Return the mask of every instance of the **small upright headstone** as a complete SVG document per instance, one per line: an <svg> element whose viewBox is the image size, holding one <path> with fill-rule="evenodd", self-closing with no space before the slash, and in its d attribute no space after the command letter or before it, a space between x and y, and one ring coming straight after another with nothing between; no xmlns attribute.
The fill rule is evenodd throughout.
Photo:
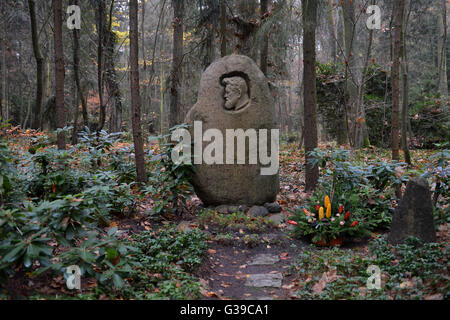
<svg viewBox="0 0 450 320"><path fill-rule="evenodd" d="M421 240L425 243L436 242L436 235L433 216L433 207L431 199L431 194L427 180L421 177L419 178L415 178L409 181L404 196L394 214L390 232L388 239L391 244L396 245L404 242L408 236L412 236Z"/></svg>

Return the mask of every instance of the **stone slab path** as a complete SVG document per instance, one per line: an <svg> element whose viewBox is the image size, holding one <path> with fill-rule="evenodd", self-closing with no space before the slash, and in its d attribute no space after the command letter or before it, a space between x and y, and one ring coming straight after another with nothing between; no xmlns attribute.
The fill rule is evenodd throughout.
<svg viewBox="0 0 450 320"><path fill-rule="evenodd" d="M214 293L211 298L242 300L291 300L291 290L294 277L291 273L291 266L295 261L305 244L301 241L290 238L286 233L280 231L275 234L266 235L269 239L278 238L276 244L262 244L252 248L236 243L236 245L226 245L211 241L208 259L201 269L201 271L197 274L210 293Z"/></svg>
<svg viewBox="0 0 450 320"><path fill-rule="evenodd" d="M247 279L245 283L245 286L251 287L262 288L281 288L282 284L283 276L281 273L276 273L272 274L251 274L247 276Z"/></svg>

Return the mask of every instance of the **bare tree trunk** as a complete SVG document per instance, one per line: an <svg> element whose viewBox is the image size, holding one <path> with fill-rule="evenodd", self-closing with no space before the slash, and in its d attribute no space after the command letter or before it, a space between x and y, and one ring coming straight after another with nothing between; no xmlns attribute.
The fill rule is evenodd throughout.
<svg viewBox="0 0 450 320"><path fill-rule="evenodd" d="M227 26L226 19L226 0L220 0L220 30L221 40L220 38L221 44L221 56L223 57L227 55L227 49L226 30Z"/></svg>
<svg viewBox="0 0 450 320"><path fill-rule="evenodd" d="M105 51L104 59L105 69L105 80L107 85L109 97L112 98L112 111L110 121L110 132L120 132L122 125L122 99L119 85L115 68L114 55L115 47L117 39L115 34L112 30L112 20L114 5L114 1L112 0L110 9L108 25L105 29L104 45ZM106 27L106 20L105 25Z"/></svg>
<svg viewBox="0 0 450 320"><path fill-rule="evenodd" d="M138 183L145 183L147 179L146 178L144 154L143 145L141 123L140 105L139 70L138 60L139 56L138 29L138 5L137 0L129 0L129 7L130 31L130 81L131 103L131 113L133 132L133 136L135 152L135 158Z"/></svg>
<svg viewBox="0 0 450 320"><path fill-rule="evenodd" d="M319 170L317 166L313 167L309 162L310 158L309 152L313 151L318 145L316 103L317 99L316 94L316 70L315 66L316 60L316 50L315 46L317 18L317 1L307 0L303 0L302 4L304 36L304 73L303 77L304 93L304 132L306 168L305 178L306 182L306 191L311 191L316 189L319 175Z"/></svg>
<svg viewBox="0 0 450 320"><path fill-rule="evenodd" d="M408 27L409 18L411 13L411 6L402 29L401 41L402 45L401 52L402 60L401 67L403 87L402 98L402 117L401 126L402 130L401 143L402 149L404 153L405 161L408 165L411 165L411 158L409 150L408 141L408 121L409 117L408 98L409 88L408 71L409 73L407 54L407 48L406 39Z"/></svg>
<svg viewBox="0 0 450 320"><path fill-rule="evenodd" d="M437 24L438 30L438 61L439 83L439 90L441 97L441 105L443 108L447 108L448 94L447 64L447 24L446 5L445 0L442 0L442 9L438 11L438 20Z"/></svg>
<svg viewBox="0 0 450 320"><path fill-rule="evenodd" d="M237 50L239 54L245 55L251 58L256 62L256 53L257 49L255 45L255 33L257 29L257 23L256 25L255 15L257 7L257 0L239 0L237 4L238 11L241 16L234 16L232 19L236 27L237 31L235 34L237 36L238 40Z"/></svg>
<svg viewBox="0 0 450 320"><path fill-rule="evenodd" d="M356 111L357 97L358 92L355 82L355 78L357 69L356 62L354 55L354 41L356 24L355 17L355 5L353 0L343 0L344 31L345 53L345 100L346 112L349 141L352 147L355 147L355 137L353 128L357 119Z"/></svg>
<svg viewBox="0 0 450 320"><path fill-rule="evenodd" d="M96 11L97 29L98 36L97 57L97 61L98 67L97 71L98 85L98 89L100 108L100 113L99 122L97 128L97 132L103 129L105 123L106 113L106 107L104 104L103 88L104 56L103 51L105 28L105 1L97 1L98 6Z"/></svg>
<svg viewBox="0 0 450 320"><path fill-rule="evenodd" d="M29 0L28 2L30 17L33 48L37 68L36 73L37 84L36 91L36 97L34 118L32 127L35 129L39 129L41 125L40 119L41 111L43 100L43 59L41 54L38 33L35 4L35 0Z"/></svg>
<svg viewBox="0 0 450 320"><path fill-rule="evenodd" d="M52 75L51 69L52 67L52 63L51 58L53 50L51 41L50 40L45 48L44 61L43 87L44 92L43 97L43 104L45 105L49 100L52 96L52 83L51 79ZM50 22L46 22L42 29L44 38L49 39L52 33L52 26ZM51 12L52 10L50 1L49 5L46 1L42 2L43 6L43 12Z"/></svg>
<svg viewBox="0 0 450 320"><path fill-rule="evenodd" d="M1 41L2 47L2 76L1 74L2 82L1 80L2 85L1 98L0 111L0 115L3 121L4 119L5 121L5 113L3 111L3 107L7 108L6 107L7 103L7 85L6 83L7 77L6 52L6 39L2 37Z"/></svg>
<svg viewBox="0 0 450 320"><path fill-rule="evenodd" d="M83 90L81 83L80 77L79 64L80 59L79 56L80 47L79 42L79 31L75 27L72 32L73 42L73 61L74 75L76 86L77 94L78 98L76 99L81 100L82 107L83 123L84 127L88 127L88 118L86 101L84 97ZM79 1L78 0L74 0L70 3L73 5L78 5Z"/></svg>
<svg viewBox="0 0 450 320"><path fill-rule="evenodd" d="M63 50L62 27L62 0L53 0L54 18L54 49L55 71L55 87L56 109L56 122L57 128L62 128L65 126L64 85L64 55ZM58 150L64 150L66 146L65 136L64 132L60 132L57 137Z"/></svg>
<svg viewBox="0 0 450 320"><path fill-rule="evenodd" d="M205 57L204 66L205 70L215 59L216 49L216 43L215 38L216 40L217 24L219 19L220 11L218 0L207 0L208 5L209 15L206 23L208 31L207 35L206 44L206 50L207 52Z"/></svg>
<svg viewBox="0 0 450 320"><path fill-rule="evenodd" d="M182 76L183 45L183 27L184 5L184 0L172 0L172 4L174 12L173 31L173 58L170 79L170 96L169 119L169 127L173 127L179 124L181 116L180 113L180 80Z"/></svg>
<svg viewBox="0 0 450 320"><path fill-rule="evenodd" d="M141 0L141 12L140 27L141 57L143 61L143 65L142 72L140 72L140 76L143 81L143 83L147 83L148 85L143 86L141 93L141 104L142 102L141 111L143 116L142 121L145 128L149 122L148 118L150 111L148 106L151 101L149 98L149 92L151 85L147 80L147 64L146 49L145 40L146 36L145 31L146 6L146 0ZM113 108L110 120L110 127L114 126L113 125L113 117L115 116L115 112Z"/></svg>
<svg viewBox="0 0 450 320"><path fill-rule="evenodd" d="M330 48L330 57L331 59L335 64L336 60L337 51L336 44L336 40L337 36L335 31L335 27L336 23L334 17L334 13L333 0L329 0L328 2L328 6L327 10L329 10L328 25L328 40Z"/></svg>
<svg viewBox="0 0 450 320"><path fill-rule="evenodd" d="M44 64L44 71L45 69L43 76L43 88L44 92L43 97L43 102L44 102L48 101L51 97L51 61L50 57L51 51L49 48L45 58L44 59L45 63Z"/></svg>
<svg viewBox="0 0 450 320"><path fill-rule="evenodd" d="M80 96L76 87L76 81L74 76L74 80L73 91L75 96L74 103L74 118L73 122L72 139L72 145L76 145L78 142L78 124L79 112Z"/></svg>
<svg viewBox="0 0 450 320"><path fill-rule="evenodd" d="M26 128L28 123L29 118L31 114L31 103L32 95L31 88L30 90L27 101L28 101L27 105L27 109L26 116L23 122L22 127L22 128Z"/></svg>
<svg viewBox="0 0 450 320"><path fill-rule="evenodd" d="M267 76L267 62L268 56L269 38L269 34L267 31L263 36L260 52L260 68L263 73ZM261 26L263 23L267 13L268 13L268 4L269 0L261 0L260 2L261 10L260 15L261 13Z"/></svg>
<svg viewBox="0 0 450 320"><path fill-rule="evenodd" d="M340 49L345 48L344 33L344 28L345 30L344 23L344 19L342 6L338 7L337 8L337 12L336 16L337 18L336 22L337 36L337 44L339 48L339 52L341 53L339 56L340 60L343 64L344 56L343 58L344 54L343 55Z"/></svg>
<svg viewBox="0 0 450 320"><path fill-rule="evenodd" d="M356 103L355 113L356 120L354 124L353 130L355 139L354 138L355 147L358 148L365 147L369 147L370 143L367 131L367 126L364 102L365 89L367 77L369 62L372 50L373 40L373 28L369 32L368 45L364 61L364 65L362 71L361 81L358 89L358 97ZM372 0L372 5L375 5L375 0Z"/></svg>
<svg viewBox="0 0 450 320"><path fill-rule="evenodd" d="M395 19L394 42L394 50L392 72L393 103L393 107L392 130L392 160L399 160L399 119L400 97L400 65L402 57L401 54L401 49L402 45L401 41L404 16L405 0L399 0L394 2L394 7L393 7Z"/></svg>

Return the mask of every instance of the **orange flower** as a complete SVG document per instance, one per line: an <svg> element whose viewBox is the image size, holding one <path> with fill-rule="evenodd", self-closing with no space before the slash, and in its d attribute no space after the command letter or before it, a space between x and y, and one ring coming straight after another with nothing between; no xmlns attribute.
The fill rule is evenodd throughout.
<svg viewBox="0 0 450 320"><path fill-rule="evenodd" d="M290 220L286 222L289 224L293 225L297 225L299 224L295 221Z"/></svg>
<svg viewBox="0 0 450 320"><path fill-rule="evenodd" d="M354 221L351 225L351 227L354 227L358 225L358 221Z"/></svg>
<svg viewBox="0 0 450 320"><path fill-rule="evenodd" d="M322 220L324 217L324 208L322 207L320 207L319 212L319 220Z"/></svg>
<svg viewBox="0 0 450 320"><path fill-rule="evenodd" d="M311 213L305 208L303 208L303 210L306 216L311 216Z"/></svg>
<svg viewBox="0 0 450 320"><path fill-rule="evenodd" d="M327 196L329 195L325 196L324 204L327 209L330 204L330 198Z"/></svg>
<svg viewBox="0 0 450 320"><path fill-rule="evenodd" d="M329 202L329 204L326 211L326 216L328 219L331 218L331 205Z"/></svg>

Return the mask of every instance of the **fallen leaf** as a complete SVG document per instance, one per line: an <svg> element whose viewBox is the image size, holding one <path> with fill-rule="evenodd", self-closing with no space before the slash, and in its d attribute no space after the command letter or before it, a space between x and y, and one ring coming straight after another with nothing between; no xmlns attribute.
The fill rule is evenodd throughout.
<svg viewBox="0 0 450 320"><path fill-rule="evenodd" d="M333 269L328 272L323 273L321 278L318 283L316 283L313 287L313 291L317 294L321 294L325 288L327 284L333 282L337 280L337 269Z"/></svg>
<svg viewBox="0 0 450 320"><path fill-rule="evenodd" d="M289 284L291 285L283 285L282 288L288 290L292 289L295 285L293 284Z"/></svg>

